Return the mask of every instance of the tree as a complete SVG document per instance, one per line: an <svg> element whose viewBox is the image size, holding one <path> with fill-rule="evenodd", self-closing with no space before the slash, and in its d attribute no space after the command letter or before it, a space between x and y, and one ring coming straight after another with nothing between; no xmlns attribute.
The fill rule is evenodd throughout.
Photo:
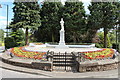
<svg viewBox="0 0 120 80"><path fill-rule="evenodd" d="M83 31L85 31L85 26L86 22L85 21L85 17L86 17L84 8L83 3L78 0L75 2L74 1L74 0L71 2L71 0L67 0L65 3L64 10L63 8L64 13L63 11L63 17L65 22L65 26L66 32L67 36L66 34L67 41L71 39L72 39L73 42L78 42L81 40L79 39L82 34Z"/></svg>
<svg viewBox="0 0 120 80"><path fill-rule="evenodd" d="M14 6L15 5L13 8L14 16L13 20L10 25L10 29L11 28L15 30L19 28L24 28L25 30L25 43L27 46L29 37L28 35L29 31L32 31L32 33L39 27L41 22L40 17L39 13L40 15L40 8L37 2L14 2Z"/></svg>
<svg viewBox="0 0 120 80"><path fill-rule="evenodd" d="M15 46L17 47L18 46L23 46L25 44L24 39L25 36L23 35L25 35L22 29L17 29L16 31L13 31L9 34L11 35L9 36L13 38L15 42Z"/></svg>
<svg viewBox="0 0 120 80"><path fill-rule="evenodd" d="M116 9L117 9L116 5L115 5L111 2L98 2L94 3L96 2L91 2L91 3L90 7L89 5L90 15L92 18L90 18L91 20L90 19L90 24L94 24L94 26L91 26L98 29L100 28L104 28L104 46L106 49L107 45L107 34L110 29L114 28L116 20Z"/></svg>
<svg viewBox="0 0 120 80"><path fill-rule="evenodd" d="M88 19L86 20L88 20L87 25L88 30L86 35L86 39L85 42L89 43L93 43L94 41L93 40L95 37L97 33L97 31L102 27L100 25L102 21L102 17L101 19L102 15L102 12L100 8L102 7L100 5L102 4L99 2L91 2L91 6L90 4L88 8L90 11L90 15L88 15Z"/></svg>
<svg viewBox="0 0 120 80"><path fill-rule="evenodd" d="M117 6L116 13L116 18L117 22L116 20L116 25L120 25L120 1L118 0L117 1L113 3L113 4Z"/></svg>
<svg viewBox="0 0 120 80"><path fill-rule="evenodd" d="M96 47L100 48L104 48L104 33L102 32L98 32L97 35L99 39L98 43L96 43ZM108 42L107 48L111 48L112 44L113 42L114 44L114 39L113 41L114 35L110 34L107 36L107 44ZM112 36L111 37L111 35L112 35Z"/></svg>
<svg viewBox="0 0 120 80"><path fill-rule="evenodd" d="M0 41L4 41L4 30L0 29Z"/></svg>
<svg viewBox="0 0 120 80"><path fill-rule="evenodd" d="M110 39L111 44L115 44L116 42L116 31L114 29L108 32L108 36Z"/></svg>
<svg viewBox="0 0 120 80"><path fill-rule="evenodd" d="M103 26L104 30L104 46L106 49L107 45L107 37L108 31L112 28L114 28L116 20L115 17L116 13L115 15L116 11L116 7L117 8L114 4L113 6L113 3L106 2L108 3L103 3L102 5L103 17L101 26Z"/></svg>
<svg viewBox="0 0 120 80"><path fill-rule="evenodd" d="M42 22L41 21L41 26L38 31L37 30L36 36L39 42L40 41L45 41L43 42L48 41L52 42L51 41L53 42L58 41L59 32L60 26L60 22L61 18L59 14L60 14L59 11L60 13L60 8L63 6L61 2L59 1L61 0L55 0L55 2L50 2L50 0L45 0L45 1L42 6L41 11L40 13ZM38 33L39 35L41 37L38 37Z"/></svg>

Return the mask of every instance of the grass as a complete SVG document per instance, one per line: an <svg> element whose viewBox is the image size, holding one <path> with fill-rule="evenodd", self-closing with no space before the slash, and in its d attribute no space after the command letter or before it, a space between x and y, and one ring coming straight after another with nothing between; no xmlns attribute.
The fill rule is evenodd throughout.
<svg viewBox="0 0 120 80"><path fill-rule="evenodd" d="M4 46L4 42L0 41L0 46Z"/></svg>

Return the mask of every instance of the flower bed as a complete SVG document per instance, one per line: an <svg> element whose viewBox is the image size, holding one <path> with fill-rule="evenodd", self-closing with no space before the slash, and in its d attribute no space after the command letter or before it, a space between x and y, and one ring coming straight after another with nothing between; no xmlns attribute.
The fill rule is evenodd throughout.
<svg viewBox="0 0 120 80"><path fill-rule="evenodd" d="M43 45L43 43L33 43L36 45Z"/></svg>
<svg viewBox="0 0 120 80"><path fill-rule="evenodd" d="M16 47L11 49L11 53L18 57L23 57L33 59L43 59L43 55L47 54L45 53L47 52L37 52L27 51L23 49L25 47Z"/></svg>
<svg viewBox="0 0 120 80"><path fill-rule="evenodd" d="M111 58L113 57L114 51L113 49L107 49L107 48L100 50L96 51L92 51L84 52L79 52L84 54L83 58L84 57L86 59L90 59L90 60L94 59L98 59Z"/></svg>

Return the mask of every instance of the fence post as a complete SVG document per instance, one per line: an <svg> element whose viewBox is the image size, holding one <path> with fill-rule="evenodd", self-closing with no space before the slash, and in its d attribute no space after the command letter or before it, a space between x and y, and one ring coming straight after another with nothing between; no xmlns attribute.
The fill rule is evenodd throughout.
<svg viewBox="0 0 120 80"><path fill-rule="evenodd" d="M65 53L65 72L66 70L66 51Z"/></svg>
<svg viewBox="0 0 120 80"><path fill-rule="evenodd" d="M51 55L51 62L53 62L53 58L54 52L52 50Z"/></svg>
<svg viewBox="0 0 120 80"><path fill-rule="evenodd" d="M80 58L80 54L79 53L75 53L74 51L74 53L72 52L74 60L74 65L73 65L75 73L76 72L80 71L79 70L79 66Z"/></svg>
<svg viewBox="0 0 120 80"><path fill-rule="evenodd" d="M52 50L50 57L51 59L52 65L51 72L53 69L53 58L54 52Z"/></svg>
<svg viewBox="0 0 120 80"><path fill-rule="evenodd" d="M77 55L78 53L78 62L80 62L80 53L78 51Z"/></svg>
<svg viewBox="0 0 120 80"><path fill-rule="evenodd" d="M57 53L59 56L57 57L59 57L58 61L60 61L60 53L61 52ZM60 63L59 64L60 66Z"/></svg>
<svg viewBox="0 0 120 80"><path fill-rule="evenodd" d="M49 58L49 49L47 52L47 56L46 57L48 62Z"/></svg>
<svg viewBox="0 0 120 80"><path fill-rule="evenodd" d="M75 64L76 58L75 59L76 55L73 53L75 52L71 52L71 53L73 57L74 62Z"/></svg>

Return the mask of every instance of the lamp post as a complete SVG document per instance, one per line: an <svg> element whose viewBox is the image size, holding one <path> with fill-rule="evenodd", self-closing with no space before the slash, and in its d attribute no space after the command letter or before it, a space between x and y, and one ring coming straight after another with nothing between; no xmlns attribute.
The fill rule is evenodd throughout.
<svg viewBox="0 0 120 80"><path fill-rule="evenodd" d="M6 4L2 4L3 5L4 5L8 8L6 9L7 13L7 25L6 26L7 32L6 36L8 37L8 14L9 6ZM0 8L2 8L1 4L0 4Z"/></svg>
<svg viewBox="0 0 120 80"><path fill-rule="evenodd" d="M116 50L117 50L119 46L118 41L119 43L118 38L118 32L119 24L117 24L116 27ZM118 23L119 23L118 19L117 22Z"/></svg>
<svg viewBox="0 0 120 80"><path fill-rule="evenodd" d="M117 51L117 38L118 40L117 36L117 32L118 28L117 27L119 25L116 25L116 49Z"/></svg>

